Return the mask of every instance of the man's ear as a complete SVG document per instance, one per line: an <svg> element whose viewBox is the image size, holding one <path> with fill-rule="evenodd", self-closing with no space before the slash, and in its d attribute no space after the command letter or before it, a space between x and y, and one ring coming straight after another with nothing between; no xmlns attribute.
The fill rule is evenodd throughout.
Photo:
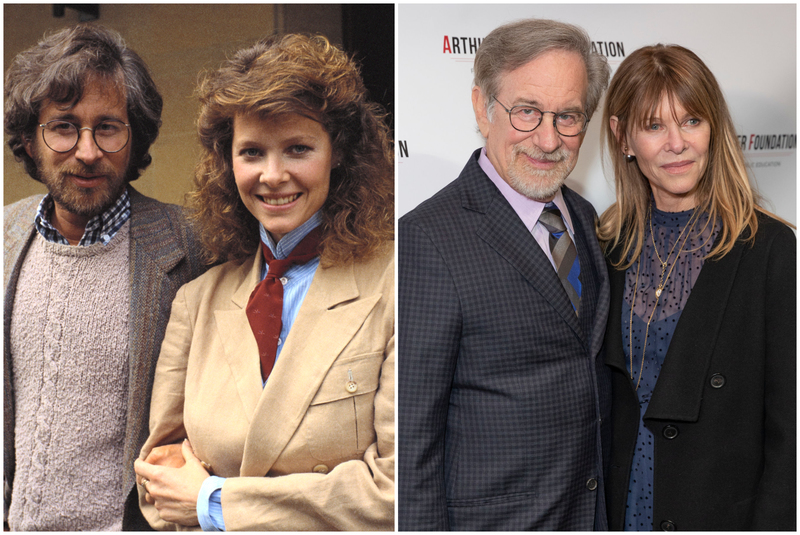
<svg viewBox="0 0 800 535"><path fill-rule="evenodd" d="M481 90L478 86L474 86L472 90L472 102L476 120L480 131L483 137L487 139L490 122L488 118L486 104L486 100Z"/></svg>
<svg viewBox="0 0 800 535"><path fill-rule="evenodd" d="M33 159L32 148L32 144L33 140L27 136L23 136L23 142L24 148L29 157Z"/></svg>

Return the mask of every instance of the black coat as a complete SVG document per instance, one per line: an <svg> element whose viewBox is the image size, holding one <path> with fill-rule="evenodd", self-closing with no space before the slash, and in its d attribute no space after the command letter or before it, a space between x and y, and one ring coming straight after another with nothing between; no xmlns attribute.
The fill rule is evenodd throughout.
<svg viewBox="0 0 800 535"><path fill-rule="evenodd" d="M645 417L645 424L654 436L653 526L655 530L795 530L796 446L796 237L785 225L761 215L754 246L739 241L732 251L719 260L706 260L677 325ZM606 483L610 530L623 530L631 464L638 431L639 403L626 366L622 343L622 302L626 275L610 266L611 304L606 339L606 364L612 368L612 458ZM618 249L609 257L619 258Z"/></svg>

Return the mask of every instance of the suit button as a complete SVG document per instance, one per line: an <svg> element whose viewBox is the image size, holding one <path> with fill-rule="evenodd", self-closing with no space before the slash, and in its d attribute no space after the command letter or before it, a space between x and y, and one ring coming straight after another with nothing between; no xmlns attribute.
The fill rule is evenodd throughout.
<svg viewBox="0 0 800 535"><path fill-rule="evenodd" d="M664 531L676 531L676 526L674 522L668 520L666 521L662 521L660 525L661 529Z"/></svg>
<svg viewBox="0 0 800 535"><path fill-rule="evenodd" d="M315 473L327 474L329 470L329 468L324 464L320 464L315 466L312 470Z"/></svg>
<svg viewBox="0 0 800 535"><path fill-rule="evenodd" d="M677 427L670 425L666 425L663 430L662 433L665 438L670 440L676 438L680 432Z"/></svg>
<svg viewBox="0 0 800 535"><path fill-rule="evenodd" d="M718 389L723 387L726 381L725 377L720 374L714 374L710 379L710 385L714 388Z"/></svg>
<svg viewBox="0 0 800 535"><path fill-rule="evenodd" d="M588 490L592 491L596 490L598 486L598 482L595 478L591 478L587 481L586 486Z"/></svg>
<svg viewBox="0 0 800 535"><path fill-rule="evenodd" d="M351 393L355 393L357 391L358 387L357 383L353 381L348 381L346 384L346 388L347 392Z"/></svg>

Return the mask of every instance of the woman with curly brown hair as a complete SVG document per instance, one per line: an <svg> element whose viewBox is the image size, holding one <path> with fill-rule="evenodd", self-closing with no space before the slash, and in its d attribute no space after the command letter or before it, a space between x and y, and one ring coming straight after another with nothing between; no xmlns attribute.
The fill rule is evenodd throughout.
<svg viewBox="0 0 800 535"><path fill-rule="evenodd" d="M366 101L366 91L354 63L324 38L289 35L262 41L242 51L203 81L200 88L201 110L198 125L203 151L190 201L210 262L226 261L181 289L176 298L157 367L151 405L150 435L136 464L142 510L153 527L199 526L207 530L393 530L394 488L394 339L393 178L391 143L380 108Z"/></svg>

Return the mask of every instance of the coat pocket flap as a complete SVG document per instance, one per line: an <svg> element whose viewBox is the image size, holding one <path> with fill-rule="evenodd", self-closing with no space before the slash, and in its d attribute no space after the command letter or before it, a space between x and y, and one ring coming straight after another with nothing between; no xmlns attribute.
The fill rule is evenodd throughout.
<svg viewBox="0 0 800 535"><path fill-rule="evenodd" d="M333 364L322 382L318 391L310 404L315 405L336 401L376 391L379 383L381 368L384 358L383 352L372 353L359 355L342 362L337 362Z"/></svg>

